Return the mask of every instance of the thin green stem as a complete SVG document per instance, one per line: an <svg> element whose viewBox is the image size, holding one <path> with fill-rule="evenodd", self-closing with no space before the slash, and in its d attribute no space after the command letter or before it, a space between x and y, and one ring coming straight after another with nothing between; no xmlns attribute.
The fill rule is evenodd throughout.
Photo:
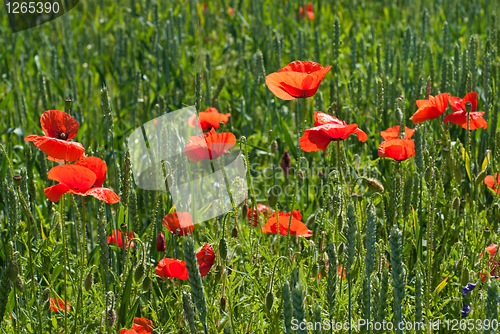
<svg viewBox="0 0 500 334"><path fill-rule="evenodd" d="M298 134L297 149L297 166L295 172L295 181L294 192L290 209L290 216L288 226L287 239L286 246L289 253L290 236L289 238L294 208L298 194L298 174L300 169L301 155L302 151L300 147L300 138L302 134L303 130L303 119L306 113L306 98L302 98L302 113L299 113L300 130ZM278 226L277 234L279 238L279 224Z"/></svg>

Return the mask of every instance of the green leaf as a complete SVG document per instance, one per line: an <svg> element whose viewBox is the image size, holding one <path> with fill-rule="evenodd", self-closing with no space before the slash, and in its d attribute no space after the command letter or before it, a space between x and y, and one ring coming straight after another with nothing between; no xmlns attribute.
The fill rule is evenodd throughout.
<svg viewBox="0 0 500 334"><path fill-rule="evenodd" d="M125 326L127 318L128 310L131 297L131 291L133 279L133 270L130 270L128 274L127 280L125 286L125 288L121 297L121 302L118 317L119 315L119 323L122 327Z"/></svg>
<svg viewBox="0 0 500 334"><path fill-rule="evenodd" d="M448 275L436 288L433 293L436 294L437 294L442 291L445 286L447 285L447 281L450 275Z"/></svg>
<svg viewBox="0 0 500 334"><path fill-rule="evenodd" d="M470 166L470 158L467 152L466 152L464 148L462 148L462 155L465 162L465 165L467 173L470 182L472 180Z"/></svg>

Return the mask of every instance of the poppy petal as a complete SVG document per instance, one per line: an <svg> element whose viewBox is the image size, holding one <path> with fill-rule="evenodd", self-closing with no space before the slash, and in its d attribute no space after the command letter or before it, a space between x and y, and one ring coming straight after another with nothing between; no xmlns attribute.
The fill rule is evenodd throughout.
<svg viewBox="0 0 500 334"><path fill-rule="evenodd" d="M381 136L385 139L384 140L398 139L400 126L396 125L386 130L381 132ZM405 127L405 138L407 139L411 139L413 135L415 130L407 127Z"/></svg>
<svg viewBox="0 0 500 334"><path fill-rule="evenodd" d="M49 171L48 176L49 179L60 182L61 183L76 191L89 189L94 183L96 179L96 174L89 169L81 166L73 165L59 165L54 167Z"/></svg>
<svg viewBox="0 0 500 334"><path fill-rule="evenodd" d="M418 106L420 104L419 108L410 119L414 124L418 124L428 120L436 118L443 114L446 109L448 102L449 97L448 93L443 93L433 97L429 97L429 100L425 103L417 103Z"/></svg>
<svg viewBox="0 0 500 334"><path fill-rule="evenodd" d="M120 198L116 193L111 190L107 188L99 187L94 187L96 188L92 188L85 192L84 196L92 196L109 204L114 204L119 202Z"/></svg>
<svg viewBox="0 0 500 334"><path fill-rule="evenodd" d="M346 123L337 118L322 112L317 111L316 113L315 111L315 127L322 125L332 123L341 125Z"/></svg>
<svg viewBox="0 0 500 334"><path fill-rule="evenodd" d="M446 125L449 122L460 126L465 129L467 129L467 111L458 111L448 115L444 119ZM481 128L487 129L487 121L481 116L485 114L484 112L470 112L469 123L469 130L475 130Z"/></svg>
<svg viewBox="0 0 500 334"><path fill-rule="evenodd" d="M65 140L70 140L75 137L77 133L79 128L79 124L75 119L65 112L58 110L48 110L43 113L40 120L43 131L47 137L62 139L64 138L60 138L61 133L64 133L66 137Z"/></svg>
<svg viewBox="0 0 500 334"><path fill-rule="evenodd" d="M399 161L405 160L415 155L415 148L413 139L391 139L380 144L378 151L379 156L383 158L387 157Z"/></svg>
<svg viewBox="0 0 500 334"><path fill-rule="evenodd" d="M32 135L25 137L26 142L32 141L34 145L40 149L49 156L55 159L65 161L74 161L80 159L84 155L85 151L82 144L75 142L61 140L44 136Z"/></svg>
<svg viewBox="0 0 500 334"><path fill-rule="evenodd" d="M355 133L357 136L359 141L364 142L366 142L367 138L368 138L366 133L360 129L358 127L355 131Z"/></svg>
<svg viewBox="0 0 500 334"><path fill-rule="evenodd" d="M58 202L63 194L67 193L70 189L69 187L63 184L57 184L55 185L44 189L44 192L48 199L53 202Z"/></svg>
<svg viewBox="0 0 500 334"><path fill-rule="evenodd" d="M278 72L276 73L272 73L267 76L265 80L268 87L274 95L283 100L292 100L296 98L305 97L304 93L298 88L302 86L302 81L306 75L299 73L291 73L287 75L284 75Z"/></svg>
<svg viewBox="0 0 500 334"><path fill-rule="evenodd" d="M107 166L105 162L99 158L95 157L85 157L73 163L75 164L73 165L85 167L92 171L96 175L96 179L94 185L96 187L101 187L105 179L107 170Z"/></svg>

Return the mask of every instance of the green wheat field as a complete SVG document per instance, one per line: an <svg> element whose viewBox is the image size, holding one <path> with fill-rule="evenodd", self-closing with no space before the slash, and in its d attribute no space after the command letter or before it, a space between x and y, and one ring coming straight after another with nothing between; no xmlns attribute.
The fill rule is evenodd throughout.
<svg viewBox="0 0 500 334"><path fill-rule="evenodd" d="M349 0L170 0L108 1L82 1L67 14L33 29L12 33L4 6L0 30L0 333L114 333L127 334L160 333L251 334L286 333L498 333L500 200L500 131L498 116L500 104L500 3L493 0ZM190 226L190 215L177 211L170 190L146 190L136 185L128 139L134 130L158 117L191 105L214 123L204 128L206 139L224 143L220 156L205 156L204 161L215 162L238 150L247 172L226 181L229 188L242 190L244 199L219 216ZM319 79L312 73L308 66L327 68ZM394 126L393 139L384 139L380 133ZM166 180L181 171L165 170ZM205 184L206 189L221 189L221 184Z"/></svg>

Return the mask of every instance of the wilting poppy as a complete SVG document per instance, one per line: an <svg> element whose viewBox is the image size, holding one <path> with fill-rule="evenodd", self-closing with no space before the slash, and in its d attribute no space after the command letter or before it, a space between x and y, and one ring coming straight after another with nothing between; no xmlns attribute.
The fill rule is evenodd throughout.
<svg viewBox="0 0 500 334"><path fill-rule="evenodd" d="M312 96L315 94L321 82L332 66L324 67L317 63L306 61L294 61L277 72L269 74L266 78L266 84L271 91L279 98L285 100L292 100L296 98L304 98Z"/></svg>
<svg viewBox="0 0 500 334"><path fill-rule="evenodd" d="M500 185L500 177L499 173L495 173L495 176L489 175L486 176L484 180L484 183L490 188L497 193L500 194L500 189L496 189L498 188L496 186ZM495 177L497 181L495 185Z"/></svg>
<svg viewBox="0 0 500 334"><path fill-rule="evenodd" d="M230 113L224 114L218 112L216 108L209 108L203 112L199 112L198 121L199 125L203 131L208 130L212 128L218 129L221 121L225 124L228 122L228 118L232 115ZM194 128L197 126L196 119L196 115L192 115L188 121L188 125Z"/></svg>
<svg viewBox="0 0 500 334"><path fill-rule="evenodd" d="M314 20L315 19L315 15L313 9L313 4L311 3L309 3L299 8L299 14L301 18L304 18L306 15L310 20ZM304 14L305 11L305 16Z"/></svg>
<svg viewBox="0 0 500 334"><path fill-rule="evenodd" d="M107 239L107 243L110 244L117 244L118 248L123 248L123 236L121 232L119 231L112 230L112 236L108 236ZM127 248L130 240L134 238L133 232L129 231L128 234L128 238L125 238L125 249ZM131 241L130 246L130 247L134 247L136 243L132 242Z"/></svg>
<svg viewBox="0 0 500 334"><path fill-rule="evenodd" d="M428 100L417 100L416 102L418 109L410 119L414 124L418 124L428 120L436 118L442 115L447 108L449 96L448 93L443 93L434 97L430 95Z"/></svg>
<svg viewBox="0 0 500 334"><path fill-rule="evenodd" d="M159 231L157 238L156 247L158 252L166 252L166 246L164 234L163 235L162 231Z"/></svg>
<svg viewBox="0 0 500 334"><path fill-rule="evenodd" d="M194 223L193 225L191 214L187 212L172 212L163 217L163 225L173 234L180 236L185 236L192 233L194 229Z"/></svg>
<svg viewBox="0 0 500 334"><path fill-rule="evenodd" d="M184 154L190 159L195 162L198 162L202 160L215 159L223 154L228 153L231 148L236 144L236 139L235 135L229 132L216 133L215 129L211 128L211 132L196 136L191 136L184 150Z"/></svg>
<svg viewBox="0 0 500 334"><path fill-rule="evenodd" d="M102 187L104 181L106 176L107 168L106 163L97 157L85 157L71 165L59 165L51 169L48 174L48 178L60 182L59 184L46 188L44 191L49 200L57 203L63 194L68 193L77 194L83 196L92 196L107 203L112 204L119 202L120 198L112 190Z"/></svg>
<svg viewBox="0 0 500 334"><path fill-rule="evenodd" d="M498 249L497 245L493 244L492 244L485 248L485 251L489 253L490 258L488 263L485 268L486 269L481 272L481 279L483 282L487 282L486 281L490 275L495 277L498 276L499 268L496 253ZM480 260L482 257L483 253L480 254Z"/></svg>
<svg viewBox="0 0 500 334"><path fill-rule="evenodd" d="M215 261L215 254L213 250L212 245L208 243L206 243L196 255L199 270L201 277L205 277L207 275Z"/></svg>
<svg viewBox="0 0 500 334"><path fill-rule="evenodd" d="M57 298L57 302L55 298L50 298L50 309L53 311L57 312L64 311L69 312L71 308L71 305L63 300L59 298Z"/></svg>
<svg viewBox="0 0 500 334"><path fill-rule="evenodd" d="M282 156L281 163L280 161L280 166L284 173L287 178L289 174L291 169L291 158L289 153L285 150Z"/></svg>
<svg viewBox="0 0 500 334"><path fill-rule="evenodd" d="M415 147L413 139L391 139L381 143L378 149L378 153L380 157L385 158L391 158L395 160L400 161L405 160L415 155Z"/></svg>
<svg viewBox="0 0 500 334"><path fill-rule="evenodd" d="M307 228L307 226L303 223L301 221L302 216L298 209L292 212L292 218L290 228L290 234L295 235L307 237L312 237L313 232ZM283 235L287 235L289 226L290 217L290 213L279 212L278 216L279 224L279 233ZM267 222L262 228L262 232L267 233L277 234L277 222L276 211L267 221Z"/></svg>
<svg viewBox="0 0 500 334"><path fill-rule="evenodd" d="M188 273L185 262L177 259L167 258L163 258L158 264L155 270L158 276L163 277L169 277L178 278L182 280L188 280Z"/></svg>
<svg viewBox="0 0 500 334"><path fill-rule="evenodd" d="M466 103L471 103L471 110L469 114L469 130L475 130L481 128L487 129L487 122L482 116L486 113L476 111L477 105L477 92L472 92L467 94L463 99L456 97L449 97L449 102L452 109L457 111L449 115L444 118L445 124L449 122L460 126L465 129L467 129L467 114Z"/></svg>
<svg viewBox="0 0 500 334"><path fill-rule="evenodd" d="M120 332L120 334L146 334L153 333L152 322L153 321L143 318L139 318L135 317L134 320L133 325L131 330L123 329Z"/></svg>
<svg viewBox="0 0 500 334"><path fill-rule="evenodd" d="M399 138L399 133L400 127L401 126L397 125L386 130L381 132L381 136L386 140L397 139ZM405 138L407 139L411 139L413 135L415 130L407 127L405 127Z"/></svg>
<svg viewBox="0 0 500 334"><path fill-rule="evenodd" d="M85 153L83 145L79 143L71 141L77 134L79 127L78 122L68 114L59 110L48 110L43 113L40 120L43 132L46 136L32 135L25 137L26 142L33 142L33 144L47 154L49 160L53 160L58 162L69 161L74 161L80 159Z"/></svg>
<svg viewBox="0 0 500 334"><path fill-rule="evenodd" d="M259 213L262 213L265 218L267 218L271 215L272 211L272 209L267 206L263 204L257 204L257 209L253 216L253 218L252 223L253 227L257 227L258 223L258 221ZM250 221L252 218L253 207L248 210L247 216Z"/></svg>
<svg viewBox="0 0 500 334"><path fill-rule="evenodd" d="M345 140L350 134L356 134L358 138L361 142L365 142L367 139L367 134L358 128L357 124L347 124L343 121L337 118L322 112L315 112L315 127L306 130L300 140L300 146L304 151L309 152L323 150L326 154L326 149L331 141Z"/></svg>

